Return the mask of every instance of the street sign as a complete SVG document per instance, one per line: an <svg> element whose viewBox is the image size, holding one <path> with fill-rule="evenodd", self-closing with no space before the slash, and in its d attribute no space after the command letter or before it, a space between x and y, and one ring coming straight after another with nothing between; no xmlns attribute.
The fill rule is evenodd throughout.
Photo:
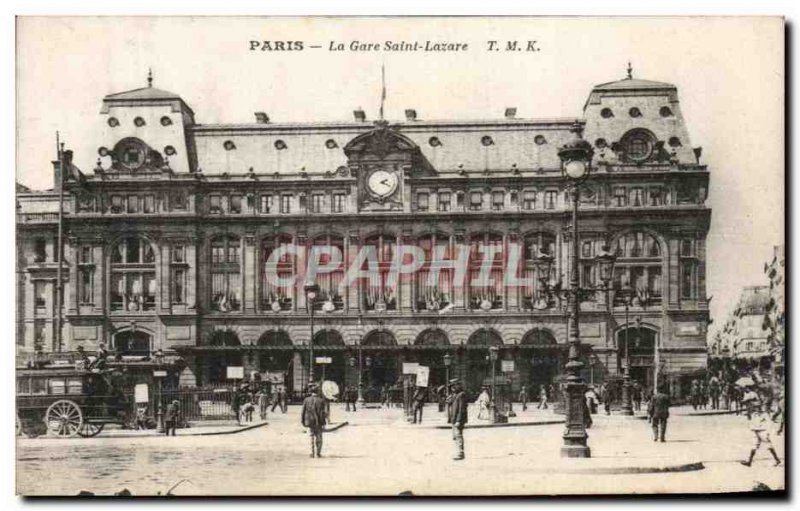
<svg viewBox="0 0 800 511"><path fill-rule="evenodd" d="M513 360L502 360L501 363L501 371L504 372L514 372L515 368Z"/></svg>
<svg viewBox="0 0 800 511"><path fill-rule="evenodd" d="M154 370L153 373L153 377L159 378L160 377L166 377L167 375L167 371L165 370Z"/></svg>
<svg viewBox="0 0 800 511"><path fill-rule="evenodd" d="M244 370L243 366L227 366L227 379L244 379Z"/></svg>
<svg viewBox="0 0 800 511"><path fill-rule="evenodd" d="M138 405L138 403L149 403L149 389L147 384L144 383L135 385L134 391L135 397L135 401Z"/></svg>
<svg viewBox="0 0 800 511"><path fill-rule="evenodd" d="M403 365L403 374L416 374L417 372L417 368L419 367L419 363L404 362Z"/></svg>
<svg viewBox="0 0 800 511"><path fill-rule="evenodd" d="M318 364L331 364L332 362L332 357L315 357L315 362Z"/></svg>
<svg viewBox="0 0 800 511"><path fill-rule="evenodd" d="M417 378L416 379L416 385L419 387L427 387L428 385L429 376L430 368L426 366L418 366L416 373Z"/></svg>

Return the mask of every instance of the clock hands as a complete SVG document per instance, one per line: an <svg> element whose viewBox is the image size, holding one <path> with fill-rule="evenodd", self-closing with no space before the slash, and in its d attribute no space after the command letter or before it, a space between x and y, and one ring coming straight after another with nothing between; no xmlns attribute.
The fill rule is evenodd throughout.
<svg viewBox="0 0 800 511"><path fill-rule="evenodd" d="M380 183L385 185L388 186L389 186L388 179L383 179L385 180L381 180Z"/></svg>

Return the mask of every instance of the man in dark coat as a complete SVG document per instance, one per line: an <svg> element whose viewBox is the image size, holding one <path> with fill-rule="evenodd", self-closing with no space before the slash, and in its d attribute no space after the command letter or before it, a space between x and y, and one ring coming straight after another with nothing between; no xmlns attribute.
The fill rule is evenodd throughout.
<svg viewBox="0 0 800 511"><path fill-rule="evenodd" d="M179 400L175 400L167 406L166 412L164 416L164 431L167 436L171 435L174 436L176 435L176 429L179 418L180 412Z"/></svg>
<svg viewBox="0 0 800 511"><path fill-rule="evenodd" d="M426 394L426 388L422 387L416 387L412 402L413 412L413 423L422 423L422 417Z"/></svg>
<svg viewBox="0 0 800 511"><path fill-rule="evenodd" d="M669 416L670 398L662 386L651 400L648 406L648 417L652 425L653 433L653 440L658 441L665 442L665 435Z"/></svg>
<svg viewBox="0 0 800 511"><path fill-rule="evenodd" d="M455 443L456 451L453 460L461 460L465 459L464 446L463 429L468 420L468 405L465 393L462 385L459 379L454 379L450 381L451 389L451 393L448 399L448 423L452 425L453 439Z"/></svg>
<svg viewBox="0 0 800 511"><path fill-rule="evenodd" d="M302 425L307 428L310 436L311 448L311 453L310 457L321 457L321 452L323 441L322 435L324 427L327 422L327 405L326 400L319 395L319 387L313 383L309 385L309 391L310 395L306 397L302 405L301 418Z"/></svg>

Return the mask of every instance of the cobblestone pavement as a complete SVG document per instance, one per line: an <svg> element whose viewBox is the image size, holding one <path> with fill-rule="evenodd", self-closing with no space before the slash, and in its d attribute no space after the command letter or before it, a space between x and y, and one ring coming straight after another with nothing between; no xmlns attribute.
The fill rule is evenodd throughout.
<svg viewBox="0 0 800 511"><path fill-rule="evenodd" d="M269 414L268 426L232 435L201 437L172 437L65 439L19 439L17 446L17 490L24 494L76 495L81 489L108 495L127 487L134 495L164 494L175 484L174 494L261 494L288 495L397 494L406 490L418 495L465 494L652 493L750 491L759 481L774 489L784 488L784 467L773 467L768 452L760 453L751 469L737 463L749 453L752 437L745 418L737 415L683 416L678 409L669 423L667 443L653 442L647 421L597 415L589 432L593 458L587 464L622 463L647 466L659 461L701 460L706 468L690 472L610 475L564 474L565 461L558 457L563 425L474 429L465 431L467 460L451 461L452 441L448 430L425 427L445 422L434 406L426 407L423 427L405 424L401 409L369 409L351 413L334 405L331 418L336 422L348 421L349 425L325 436L324 458L309 459L309 440L299 423L299 407L290 407L288 414ZM529 410L515 420L523 421L559 418L550 411ZM780 457L784 456L784 436L773 438Z"/></svg>

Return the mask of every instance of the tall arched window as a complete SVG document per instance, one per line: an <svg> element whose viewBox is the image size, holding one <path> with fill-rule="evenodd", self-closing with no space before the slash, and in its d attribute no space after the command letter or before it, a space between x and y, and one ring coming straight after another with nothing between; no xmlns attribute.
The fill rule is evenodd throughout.
<svg viewBox="0 0 800 511"><path fill-rule="evenodd" d="M420 270L416 272L415 301L418 310L439 311L453 302L453 269L441 267L437 276L432 276L432 269L438 268L436 261L445 261L453 259L455 256L451 250L450 237L442 232L428 235L418 238L418 246L424 251L425 261ZM440 262L438 266L442 266Z"/></svg>
<svg viewBox="0 0 800 511"><path fill-rule="evenodd" d="M149 242L135 235L121 239L111 250L110 281L110 305L112 311L128 311L132 312L151 311L155 309L156 284L155 275L155 253Z"/></svg>
<svg viewBox="0 0 800 511"><path fill-rule="evenodd" d="M620 236L617 240L615 249L617 258L614 269L613 286L615 290L630 287L636 291L638 302L647 305L660 303L662 298L662 266L663 260L659 243L655 237L645 232L633 232ZM621 298L617 292L614 300L619 305Z"/></svg>
<svg viewBox="0 0 800 511"><path fill-rule="evenodd" d="M547 299L537 293L541 279L544 278L551 280L555 278L556 272L556 266L554 263L551 268L551 274L547 276L539 275L535 264L537 256L541 253L553 257L556 255L555 251L556 239L554 234L546 232L534 232L526 235L523 239L523 266L521 274L527 283L522 289L522 294L523 306L526 308L537 308L539 304L546 303L540 300Z"/></svg>
<svg viewBox="0 0 800 511"><path fill-rule="evenodd" d="M393 285L388 281L390 270L396 250L396 240L394 236L381 234L369 237L365 241L363 246L368 246L374 248L378 261L378 274L370 274L364 295L365 306L367 310L383 309L388 310L397 310L397 284Z"/></svg>
<svg viewBox="0 0 800 511"><path fill-rule="evenodd" d="M345 268L343 262L334 271L326 273L319 273L316 275L315 282L319 287L320 292L315 301L315 310L325 310L330 308L329 304L333 304L335 310L342 310L344 305L343 290L339 288L345 274ZM339 250L342 258L344 258L344 241L341 236L331 235L324 235L316 238L313 242L313 246L327 246L334 247ZM326 265L331 261L329 254L324 253L320 256L319 263L321 266Z"/></svg>
<svg viewBox="0 0 800 511"><path fill-rule="evenodd" d="M233 236L220 236L212 239L211 244L211 309L220 312L241 311L241 276L240 239Z"/></svg>
<svg viewBox="0 0 800 511"><path fill-rule="evenodd" d="M284 234L279 234L264 239L261 246L261 304L264 309L276 311L292 309L292 286L281 286L276 284L276 279L288 280L294 272L296 256L286 251L286 247L292 244L292 236ZM279 249L284 246L284 251L280 256L276 255L276 259L272 258L274 251Z"/></svg>
<svg viewBox="0 0 800 511"><path fill-rule="evenodd" d="M503 236L496 233L483 233L470 236L470 249L468 278L469 300L470 309L501 309L503 305L504 288L503 283L504 270L503 265L504 261ZM490 265L488 280L484 282L472 283L481 275L481 269L484 264ZM484 263L484 259L492 258L490 262ZM493 249L489 247L495 247L496 252L486 251Z"/></svg>

